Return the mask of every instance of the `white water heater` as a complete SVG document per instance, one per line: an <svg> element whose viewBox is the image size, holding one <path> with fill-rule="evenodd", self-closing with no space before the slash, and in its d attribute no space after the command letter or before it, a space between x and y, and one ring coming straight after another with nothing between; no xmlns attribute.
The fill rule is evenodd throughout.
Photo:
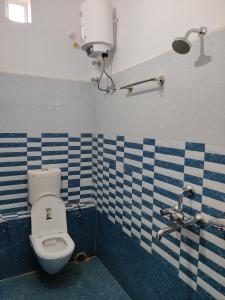
<svg viewBox="0 0 225 300"><path fill-rule="evenodd" d="M83 0L80 7L81 13L81 34L82 40L81 49L86 52L88 56L93 57L97 57L105 53L110 52L113 48L113 35L114 22L113 15L113 8L109 0Z"/></svg>

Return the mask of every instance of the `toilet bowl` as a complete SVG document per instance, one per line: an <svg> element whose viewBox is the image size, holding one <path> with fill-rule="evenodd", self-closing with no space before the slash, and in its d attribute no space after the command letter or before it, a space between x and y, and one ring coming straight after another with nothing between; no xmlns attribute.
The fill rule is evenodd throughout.
<svg viewBox="0 0 225 300"><path fill-rule="evenodd" d="M75 246L75 244L67 232L67 226L65 205L63 201L60 197L60 169L52 169L50 170L36 170L28 171L28 183L30 204L32 202L31 213L31 230L30 241L35 254L40 264L44 270L50 274L56 274L65 266L72 256Z"/></svg>
<svg viewBox="0 0 225 300"><path fill-rule="evenodd" d="M32 246L40 264L44 270L50 274L54 274L59 272L67 263L71 257L74 250L74 243L70 237L67 233L51 233L53 234L48 234L38 237L34 237L30 236Z"/></svg>

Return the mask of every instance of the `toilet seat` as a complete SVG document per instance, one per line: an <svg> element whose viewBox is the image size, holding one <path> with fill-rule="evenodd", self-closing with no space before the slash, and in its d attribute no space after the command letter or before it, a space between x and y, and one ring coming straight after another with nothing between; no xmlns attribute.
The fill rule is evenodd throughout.
<svg viewBox="0 0 225 300"><path fill-rule="evenodd" d="M35 252L40 258L47 259L56 259L61 258L67 256L72 253L75 247L75 245L73 241L67 232L62 232L58 233L51 233L39 236L39 237L35 236L35 237L30 236L31 242L33 246Z"/></svg>

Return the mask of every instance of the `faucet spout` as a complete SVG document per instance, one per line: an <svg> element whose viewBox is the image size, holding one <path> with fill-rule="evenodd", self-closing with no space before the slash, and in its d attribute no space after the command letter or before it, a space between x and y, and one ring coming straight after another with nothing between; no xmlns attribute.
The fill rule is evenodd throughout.
<svg viewBox="0 0 225 300"><path fill-rule="evenodd" d="M178 224L176 225L171 227L167 227L162 229L157 232L156 236L159 241L163 238L161 237L163 237L169 234L170 233L174 232L180 229L181 227L182 226Z"/></svg>
<svg viewBox="0 0 225 300"><path fill-rule="evenodd" d="M159 230L156 235L156 238L160 241L162 238L163 237L182 228L186 228L187 227L195 224L199 226L204 222L203 218L201 214L198 213L194 216L196 217L192 217L185 219L181 222L177 223L177 222L171 227L167 227Z"/></svg>

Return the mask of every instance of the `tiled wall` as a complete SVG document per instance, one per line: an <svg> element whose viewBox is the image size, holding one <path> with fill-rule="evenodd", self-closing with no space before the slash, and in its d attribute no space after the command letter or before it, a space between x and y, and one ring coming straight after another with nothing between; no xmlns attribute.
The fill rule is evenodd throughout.
<svg viewBox="0 0 225 300"><path fill-rule="evenodd" d="M31 233L31 223L30 214L20 213L16 219L15 216L11 216L11 220L8 215L2 218L7 218L8 227L5 223L0 224L0 280L30 272L41 268L37 261L36 255L33 253L29 237ZM67 210L67 221L68 233L75 243L75 249L72 258L79 252L86 252L89 256L95 255L95 236L96 232L95 228L96 220L96 209L94 205L82 204L82 218L78 217L78 210L71 208Z"/></svg>
<svg viewBox="0 0 225 300"><path fill-rule="evenodd" d="M200 211L206 220L215 217L224 216L225 208L225 147L189 142L171 142L146 138L131 138L120 136L109 138L102 135L92 137L92 134L84 133L79 136L68 133L43 133L39 135L32 135L24 133L0 133L0 214L4 217L8 215L17 215L27 210L27 170L40 168L46 166L59 166L62 171L62 196L64 200L80 199L84 202L91 200L93 190L98 206L98 211L105 214L112 223L117 223L126 236L130 237L140 244L147 254L157 253L167 261L174 273L194 290L203 289L215 298L223 300L225 293L225 233L207 225L201 228L193 226L174 233L164 238L160 242L155 238L157 230L169 224L168 219L161 217L159 212L161 207L173 206L177 203L179 194L183 186L188 183L193 185L195 192L193 199L184 198L184 210L187 215L193 215Z"/></svg>
<svg viewBox="0 0 225 300"><path fill-rule="evenodd" d="M11 214L16 214L21 211L27 210L28 206L27 197L28 186L27 185L27 170L32 169L39 169L43 167L59 167L62 172L62 186L61 195L64 201L70 200L81 199L81 201L90 201L92 194L92 134L88 133L83 133L78 136L68 133L43 133L39 135L33 135L25 133L0 133L0 215Z"/></svg>
<svg viewBox="0 0 225 300"><path fill-rule="evenodd" d="M197 292L180 279L171 264L155 251L150 254L141 246L139 240L134 238L131 238L121 230L121 226L119 222L114 223L110 222L106 213L97 212L97 229L96 250L97 255L106 267L113 275L122 287L123 287L133 300L147 300L151 299L158 300L211 300L213 299L203 290L199 287Z"/></svg>
<svg viewBox="0 0 225 300"><path fill-rule="evenodd" d="M160 208L176 205L182 186L188 183L193 185L196 195L191 199L184 197L184 210L187 215L195 215L196 212L200 212L206 220L216 217L223 217L225 213L225 147L197 143L164 141L147 138L143 139L120 136L109 138L99 134L93 138L93 184L94 196L97 202L99 212L105 214L112 223L119 224L126 235L134 239L150 254L157 253L169 263L175 274L196 291L203 289L216 299L225 299L225 233L209 226L205 225L201 228L194 226L183 229L179 232L172 233L159 242L156 238L156 232L161 228L169 225L168 220L160 215Z"/></svg>

